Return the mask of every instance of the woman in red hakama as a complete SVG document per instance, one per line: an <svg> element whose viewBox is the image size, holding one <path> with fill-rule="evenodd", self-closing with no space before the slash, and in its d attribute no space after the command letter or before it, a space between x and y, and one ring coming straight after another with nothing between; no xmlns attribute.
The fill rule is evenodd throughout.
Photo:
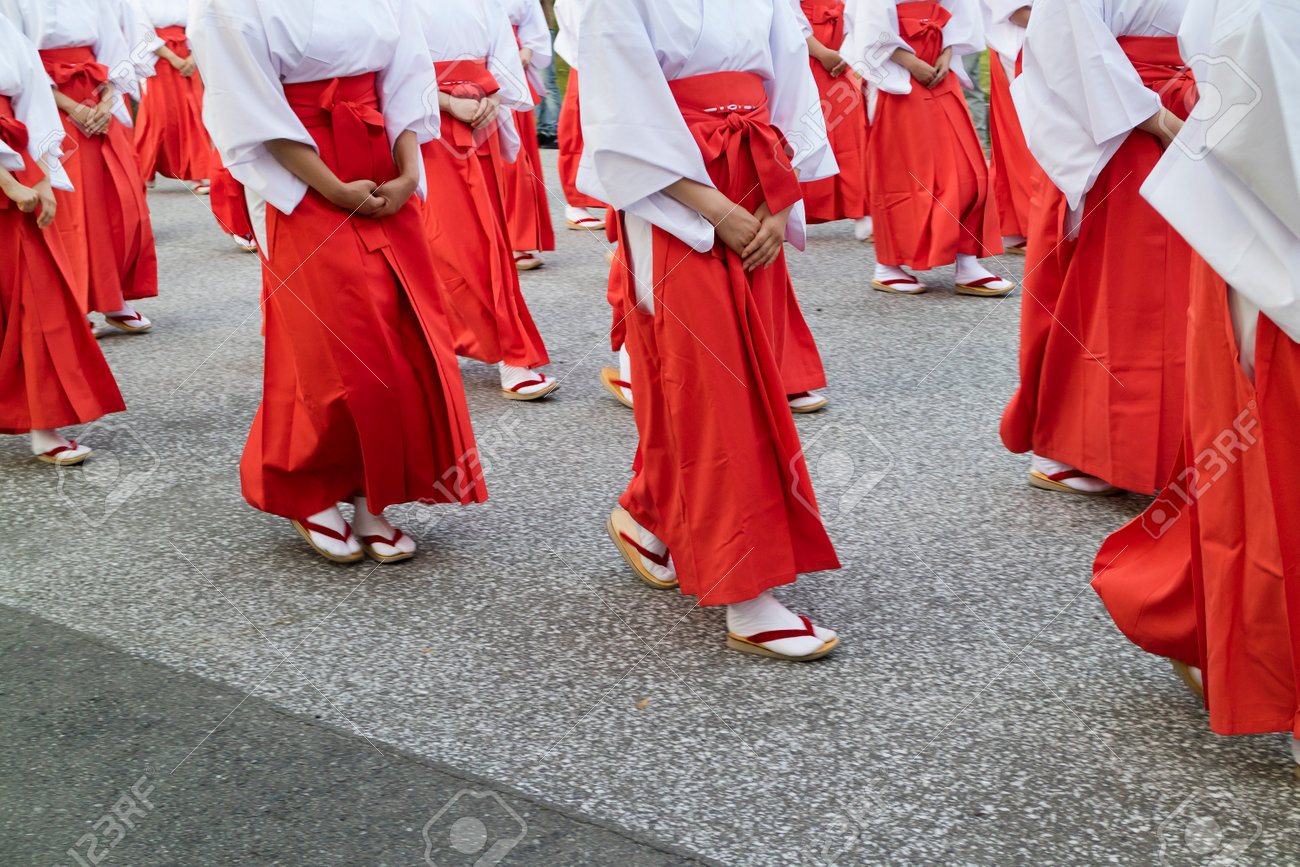
<svg viewBox="0 0 1300 867"><path fill-rule="evenodd" d="M1097 557L1092 583L1123 633L1147 652L1166 657L1208 708L1211 730L1222 735L1288 732L1294 761L1300 763L1300 573L1300 437L1295 424L1300 405L1300 281L1294 265L1300 257L1300 227L1291 205L1296 201L1295 142L1273 135L1300 114L1290 86L1300 67L1294 48L1300 29L1291 11L1238 0L1199 0L1190 4L1178 30L1184 56L1191 57L1201 91L1219 98L1210 108L1259 103L1227 125L1218 111L1193 112L1142 188L1142 194L1197 252L1190 266L1185 417L1179 457L1164 489L1146 512L1107 540Z"/></svg>
<svg viewBox="0 0 1300 867"><path fill-rule="evenodd" d="M583 192L578 188L577 177L584 149L578 70L578 49L581 17L585 0L556 0L554 10L558 31L555 41L555 52L565 59L570 69L557 127L558 169L566 203L566 225L568 229L601 231L606 228L607 204Z"/></svg>
<svg viewBox="0 0 1300 867"><path fill-rule="evenodd" d="M996 208L990 197L986 159L959 82L963 69L953 71L952 56L983 49L972 43L980 32L969 0L898 2L896 19L889 14L889 3L878 0L857 0L851 26L865 34L882 34L875 42L855 39L866 56L849 58L877 68L871 91L875 101L867 162L877 264L871 287L881 292L917 295L929 288L905 269L927 270L956 263L955 290L961 294L1001 298L1014 290L1016 284L991 274L977 259L1002 252ZM894 45L883 66L879 55Z"/></svg>
<svg viewBox="0 0 1300 867"><path fill-rule="evenodd" d="M520 57L527 79L533 108L513 111L513 121L522 144L515 162L507 162L502 165L506 186L508 233L515 255L516 268L522 271L535 269L545 264L538 252L555 250L555 239L543 173L536 123L535 107L541 104L545 89L534 70L552 65L551 36L541 5L534 0L515 0L507 9L519 48Z"/></svg>
<svg viewBox="0 0 1300 867"><path fill-rule="evenodd" d="M207 179L212 176L211 145L202 120L203 86L191 54L184 26L167 26L156 29L165 46L157 51L156 75L145 84L136 120L135 149L142 176L151 181L155 175L195 182L195 191L204 192L208 189Z"/></svg>
<svg viewBox="0 0 1300 867"><path fill-rule="evenodd" d="M860 220L869 214L866 156L868 129L864 96L855 72L838 53L845 42L845 4L840 0L803 0L801 8L813 32L809 38L810 66L818 87L827 128L840 173L831 178L801 184L808 222L821 223L844 219Z"/></svg>
<svg viewBox="0 0 1300 867"><path fill-rule="evenodd" d="M306 14L294 0L224 0L199 5L190 25L192 43L210 84L207 115L214 138L235 175L267 201L264 255L265 391L240 465L245 498L256 508L291 519L296 529L324 558L353 563L365 555L386 564L413 557L416 543L384 519L384 508L401 503L470 503L487 498L455 359L437 285L414 193L420 184L419 136L434 128L422 97L435 84L411 0L382 0L364 17L322 3ZM253 106L236 94L283 92ZM352 501L357 513L350 527L337 506Z"/></svg>
<svg viewBox="0 0 1300 867"><path fill-rule="evenodd" d="M1024 253L1027 240L1034 160L1025 138L1010 90L1024 35L1031 13L1031 5L1023 0L982 0L989 51L990 83L990 184L1000 217L1003 244L1008 252Z"/></svg>
<svg viewBox="0 0 1300 867"><path fill-rule="evenodd" d="M499 365L503 397L528 401L546 398L560 386L557 380L535 369L549 363L549 356L522 294L506 227L504 162L494 110L484 125L474 126L484 103L499 102L499 87L484 60L437 61L442 137L423 146L422 152L433 200L423 211L426 233L440 279L457 355Z"/></svg>
<svg viewBox="0 0 1300 867"><path fill-rule="evenodd" d="M1002 441L1013 453L1034 452L1031 484L1050 490L1084 494L1109 494L1124 489L1151 494L1167 480L1177 452L1182 421L1182 393L1190 248L1137 191L1162 154L1161 128L1154 119L1130 134L1095 178L1075 237L1067 231L1070 212L1065 197L1045 180L1031 218L1025 303L1022 307L1019 388L1004 411L1001 426ZM1159 94L1166 110L1185 118L1195 89L1172 37L1124 36L1117 41L1149 90Z"/></svg>
<svg viewBox="0 0 1300 867"><path fill-rule="evenodd" d="M638 389L634 407L640 439L633 479L607 523L609 535L629 564L646 583L696 596L700 605L727 605L729 648L800 662L824 656L839 643L836 634L790 612L768 592L806 572L838 568L838 560L820 519L789 407L771 317L786 306L789 286L782 244L790 211L801 197L797 177L769 112L768 82L783 117L803 118L822 145L803 155L804 163L833 171L811 80L791 73L793 63L807 69L798 22L784 0L763 4L720 2L706 9L656 0L611 0L584 11L584 63L595 81L587 131L594 175L579 180L617 203L638 195L621 215L620 253L631 268L625 299L627 342ZM663 132L659 160L618 121L628 100L646 106L646 123ZM762 76L755 72L695 72L749 60L754 45L771 46L771 63L783 64ZM662 204L646 204L659 195L676 200L699 217L669 218ZM672 158L691 160L689 146L710 184L683 174ZM682 77L653 79L660 62ZM654 211L672 232L639 216ZM678 179L653 193L656 179Z"/></svg>
<svg viewBox="0 0 1300 867"><path fill-rule="evenodd" d="M58 209L48 176L29 154L29 146L41 146L27 126L16 119L12 100L47 101L38 111L49 120L49 129L34 130L41 140L61 127L34 47L0 15L0 47L6 56L0 58L0 145L11 152L7 160L0 152L0 434L30 433L32 452L42 461L58 465L78 465L93 453L88 446L65 438L57 428L90 422L126 408L113 376L95 340L73 288L71 270L58 232L51 227ZM57 154L57 147L42 154L49 161ZM25 113L37 117L37 109Z"/></svg>

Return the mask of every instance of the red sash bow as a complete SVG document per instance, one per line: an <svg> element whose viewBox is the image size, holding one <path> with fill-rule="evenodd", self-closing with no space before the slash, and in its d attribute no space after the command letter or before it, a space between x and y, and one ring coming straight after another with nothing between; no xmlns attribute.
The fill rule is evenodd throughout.
<svg viewBox="0 0 1300 867"><path fill-rule="evenodd" d="M897 10L900 31L900 35L912 48L918 58L928 63L935 63L943 49L943 28L952 19L952 14L938 3L925 0L925 2L911 2L899 4Z"/></svg>
<svg viewBox="0 0 1300 867"><path fill-rule="evenodd" d="M840 0L802 0L801 8L821 43L832 50L838 50L843 43L845 32L845 3Z"/></svg>
<svg viewBox="0 0 1300 867"><path fill-rule="evenodd" d="M770 121L767 98L761 78L757 74L745 72L720 72L669 81L669 85L703 156L711 177L719 189L738 201L749 193L743 180L750 162L756 169L763 200L775 214L797 202L803 197L790 160L791 150L783 135Z"/></svg>
<svg viewBox="0 0 1300 867"><path fill-rule="evenodd" d="M379 110L375 72L356 76L311 82L284 85L284 91L292 109L308 129L330 128L339 164L336 171L342 181L372 180L379 185L393 179L395 170L383 116Z"/></svg>
<svg viewBox="0 0 1300 867"><path fill-rule="evenodd" d="M96 62L92 50L87 46L61 49L44 49L39 52L45 69L55 86L68 97L79 102L86 102L93 97L98 103L98 90L108 79L108 67Z"/></svg>
<svg viewBox="0 0 1300 867"><path fill-rule="evenodd" d="M187 33L185 27L180 25L175 25L157 29L157 34L164 42L166 47L183 59L187 58L190 54Z"/></svg>
<svg viewBox="0 0 1300 867"><path fill-rule="evenodd" d="M480 99L500 91L499 84L489 70L485 59L461 59L452 61L437 61L435 65L440 91L454 97L470 99ZM443 139L466 151L474 151L497 132L496 123L477 131L444 111L443 116L442 135Z"/></svg>

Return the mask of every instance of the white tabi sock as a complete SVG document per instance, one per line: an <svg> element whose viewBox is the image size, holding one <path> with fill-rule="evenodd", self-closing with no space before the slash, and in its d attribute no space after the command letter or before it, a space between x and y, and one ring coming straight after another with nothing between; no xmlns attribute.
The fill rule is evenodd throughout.
<svg viewBox="0 0 1300 867"><path fill-rule="evenodd" d="M874 281L885 283L891 281L919 282L916 277L899 267L876 264L874 274Z"/></svg>
<svg viewBox="0 0 1300 867"><path fill-rule="evenodd" d="M855 220L854 226L854 238L860 241L865 241L872 237L874 233L874 226L872 216L866 216Z"/></svg>
<svg viewBox="0 0 1300 867"><path fill-rule="evenodd" d="M368 510L366 497L356 496L351 500L356 510L352 525L357 537L378 536L391 540L398 531L385 519L382 513L375 515ZM396 544L392 545L382 542L370 543L380 557L391 557L401 553L413 553L416 549L416 542L403 532Z"/></svg>
<svg viewBox="0 0 1300 867"><path fill-rule="evenodd" d="M521 383L540 380L538 383L518 390L519 394L531 394L547 387L551 380L547 375L533 369L511 366L499 361L498 365L502 389L510 392Z"/></svg>
<svg viewBox="0 0 1300 867"><path fill-rule="evenodd" d="M774 630L804 629L804 625L801 619L782 604L768 591L748 601L727 605L727 628L730 633L743 638ZM822 648L825 643L836 637L836 633L832 630L813 625L815 636L808 636L779 639L765 644L769 649L784 655L796 657L809 655Z"/></svg>
<svg viewBox="0 0 1300 867"><path fill-rule="evenodd" d="M344 557L354 555L362 550L355 534L346 542L309 530L312 540L317 546L336 556ZM346 537L348 525L338 507L333 506L305 519L310 523L331 529Z"/></svg>
<svg viewBox="0 0 1300 867"><path fill-rule="evenodd" d="M956 282L962 284L974 284L981 280L998 277L982 266L976 256L967 254L959 254L956 258ZM1003 284L1010 282L1002 279Z"/></svg>

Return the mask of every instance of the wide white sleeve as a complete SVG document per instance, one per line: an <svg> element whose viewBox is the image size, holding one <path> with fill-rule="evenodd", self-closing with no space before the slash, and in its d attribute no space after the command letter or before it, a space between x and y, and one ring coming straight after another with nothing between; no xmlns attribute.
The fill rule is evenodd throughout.
<svg viewBox="0 0 1300 867"><path fill-rule="evenodd" d="M1010 16L1021 8L1033 6L1031 0L981 0L987 10L989 23L998 24L1009 22Z"/></svg>
<svg viewBox="0 0 1300 867"><path fill-rule="evenodd" d="M584 150L577 181L580 190L669 231L700 253L713 249L715 229L703 216L663 193L663 189L683 178L714 187L699 151L663 74L643 20L634 0L604 0L586 5L582 12L582 85Z"/></svg>
<svg viewBox="0 0 1300 867"><path fill-rule="evenodd" d="M156 76L156 65L158 58L155 52L166 44L158 35L149 15L140 5L139 0L120 0L123 11L124 33L128 48L128 55L135 69L137 80Z"/></svg>
<svg viewBox="0 0 1300 867"><path fill-rule="evenodd" d="M399 26L400 36L388 65L377 74L377 82L389 145L394 146L399 136L406 131L414 132L420 145L437 138L441 135L437 77L418 10L413 0L398 0L392 7ZM418 161L419 179L415 193L424 201L427 193L427 181L423 159Z"/></svg>
<svg viewBox="0 0 1300 867"><path fill-rule="evenodd" d="M1158 95L1146 88L1103 17L1103 0L1042 0L1034 6L1023 49L1023 71L1011 89L1030 150L1056 186L1066 195L1070 209L1077 210L1101 171L1135 127L1149 119L1161 108Z"/></svg>
<svg viewBox="0 0 1300 867"><path fill-rule="evenodd" d="M525 11L517 24L519 40L522 47L531 50L533 54L531 66L535 68L546 68L553 64L553 50L550 30L542 6L535 0L524 0L521 5Z"/></svg>
<svg viewBox="0 0 1300 867"><path fill-rule="evenodd" d="M40 29L39 22L27 14L23 5L16 0L0 0L0 15L8 19L26 38L34 43L38 42L40 38Z"/></svg>
<svg viewBox="0 0 1300 867"><path fill-rule="evenodd" d="M27 128L29 138L27 150L34 162L45 163L53 188L72 192L73 187L62 165L63 145L65 131L53 96L52 83L45 72L36 47L6 18L0 16L0 43L6 52L12 52L21 76L19 91L11 97L12 108L16 119ZM24 169L24 161L18 154L0 143L0 164L12 171Z"/></svg>
<svg viewBox="0 0 1300 867"><path fill-rule="evenodd" d="M480 0L486 13L488 27L493 39L488 59L488 67L499 85L502 107L515 111L530 111L534 106L513 30L506 10L495 0Z"/></svg>
<svg viewBox="0 0 1300 867"><path fill-rule="evenodd" d="M575 0L555 0L553 10L558 28L554 42L554 53L564 59L568 65L574 68L578 67L578 58L579 20L582 13Z"/></svg>
<svg viewBox="0 0 1300 867"><path fill-rule="evenodd" d="M799 20L805 20L801 12L793 11L781 0L775 0L769 41L774 75L765 85L769 100L769 111L773 125L781 130L793 151L792 163L802 181L812 181L834 176L839 172L827 131L819 91L810 69L808 47L800 29ZM786 227L786 239L802 251L806 242L804 211L801 202L792 213Z"/></svg>
<svg viewBox="0 0 1300 867"><path fill-rule="evenodd" d="M811 24L804 13L802 7L800 0L788 0L794 12L802 34L805 39L812 37L813 31Z"/></svg>
<svg viewBox="0 0 1300 867"><path fill-rule="evenodd" d="M944 28L944 47L952 49L954 58L983 51L986 47L981 13L976 0L941 0L941 5L953 15ZM961 65L954 62L954 70Z"/></svg>
<svg viewBox="0 0 1300 867"><path fill-rule="evenodd" d="M204 121L218 149L223 163L235 178L282 213L291 213L306 193L307 185L282 166L268 151L265 142L282 138L315 147L313 139L289 105L253 0L194 0L188 35L205 83Z"/></svg>
<svg viewBox="0 0 1300 867"><path fill-rule="evenodd" d="M893 52L900 48L910 53L915 53L901 36L895 0L846 0L846 40L841 53L859 76L869 84L887 93L906 94L911 93L913 78L906 69L891 59Z"/></svg>

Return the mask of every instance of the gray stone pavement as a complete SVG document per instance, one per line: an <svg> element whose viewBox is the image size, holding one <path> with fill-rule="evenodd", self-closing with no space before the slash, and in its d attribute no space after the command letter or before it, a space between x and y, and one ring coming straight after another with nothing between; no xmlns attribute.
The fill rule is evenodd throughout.
<svg viewBox="0 0 1300 867"><path fill-rule="evenodd" d="M489 504L465 509L413 507L394 517L423 544L419 559L392 567L333 567L311 554L284 521L254 512L240 498L236 463L260 393L258 267L217 232L203 202L172 186L151 196L164 277L162 297L139 306L158 323L154 334L103 340L131 411L80 432L99 452L84 470L60 472L32 461L21 438L0 439L0 528L8 556L0 570L0 603L86 634L129 655L214 683L188 686L194 759L218 769L229 753L290 767L311 787L303 797L350 805L379 791L352 774L327 774L329 751L256 737L245 711L276 712L285 737L319 741L327 730L505 793L618 832L618 839L729 864L1300 864L1300 806L1283 735L1225 739L1209 734L1204 712L1161 662L1132 648L1114 628L1088 585L1090 563L1104 535L1141 511L1144 498L1072 499L1028 488L1026 458L1006 454L996 435L1000 410L1013 388L1019 299L958 298L948 290L901 298L867 290L872 248L854 241L847 223L814 228L808 254L791 256L793 277L831 376L830 411L798 420L825 516L845 569L804 578L782 598L842 632L842 649L821 663L796 667L726 651L720 614L642 587L605 539L602 521L627 479L636 436L631 414L600 388L598 366L609 362L602 241L563 229L546 268L524 276L526 294L565 385L552 402L524 406L500 400L490 368L462 365L476 431L488 457ZM8 812L61 809L87 822L133 781L130 772L84 753L65 773L93 776L94 784L38 786ZM268 852L265 862L328 863L330 851L419 864L416 818L382 825L411 839L314 837L306 826L279 837L322 843L310 853ZM5 702L97 675L93 666L43 666L40 656L7 654ZM53 702L49 724L69 735L30 743L21 755L49 757L91 724ZM568 863L629 863L625 857L573 854ZM516 848L501 864L547 863ZM26 761L0 765L0 778L25 774ZM127 863L149 863L145 836ZM159 730L159 753L181 746ZM154 824L182 822L160 806ZM114 713L132 714L128 692Z"/></svg>

